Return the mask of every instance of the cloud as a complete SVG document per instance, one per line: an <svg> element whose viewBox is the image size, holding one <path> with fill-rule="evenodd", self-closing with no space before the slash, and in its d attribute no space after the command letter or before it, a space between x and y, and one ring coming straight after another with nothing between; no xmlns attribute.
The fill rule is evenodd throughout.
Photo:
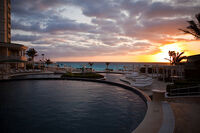
<svg viewBox="0 0 200 133"><path fill-rule="evenodd" d="M86 57L99 55L103 56L108 55L116 56L117 55L137 55L138 53L151 54L159 52L159 46L175 42L182 39L173 37L183 34L177 29L186 27L187 23L186 21L199 12L200 6L199 0L170 0L166 2L153 2L149 0L55 0L11 0L12 4L12 34L13 32L12 41L20 41L26 43L28 42L29 46L37 48L39 50L56 58L63 57L79 57L84 56ZM80 12L70 9L66 11L65 9L71 6L80 10ZM76 17L72 16L71 12L76 13ZM89 18L88 21L84 19Z"/></svg>
<svg viewBox="0 0 200 133"><path fill-rule="evenodd" d="M35 22L29 23L29 22L25 20L25 22L19 20L19 21L14 20L12 21L12 25L13 29L20 30L36 32L40 33L44 33L61 32L69 31L84 32L89 32L91 30L97 28L94 26L82 23L78 23L72 20L65 18L63 18L55 16L52 16L48 18L49 19L42 22Z"/></svg>
<svg viewBox="0 0 200 133"><path fill-rule="evenodd" d="M191 15L191 14L199 12L198 11L199 8L200 10L200 5L191 6L187 6L181 5L180 6L169 4L158 2L154 2L156 3L152 3L151 6L149 6L143 16L144 17L149 18L147 19L158 18L164 18L168 17L168 19L170 19L169 17L179 17Z"/></svg>
<svg viewBox="0 0 200 133"><path fill-rule="evenodd" d="M39 36L31 35L23 35L17 34L12 36L12 41L21 41L28 42L35 41L41 38Z"/></svg>

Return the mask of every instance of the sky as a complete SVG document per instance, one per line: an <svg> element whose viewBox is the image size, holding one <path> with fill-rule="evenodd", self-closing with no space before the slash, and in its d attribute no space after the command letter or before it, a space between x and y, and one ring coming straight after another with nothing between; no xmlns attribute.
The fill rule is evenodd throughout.
<svg viewBox="0 0 200 133"><path fill-rule="evenodd" d="M200 54L200 40L196 40L193 36L184 34L183 32L177 29L188 27L187 21L193 19L195 15L200 12L200 0L11 0L11 28L12 42L23 44L31 48L35 48L38 52L38 59L42 58L40 54L45 54L45 58L49 58L54 61L97 61L103 62L107 61L118 62L167 62L164 58L168 58L168 51L173 50L181 52L184 51L187 56L196 54Z"/></svg>

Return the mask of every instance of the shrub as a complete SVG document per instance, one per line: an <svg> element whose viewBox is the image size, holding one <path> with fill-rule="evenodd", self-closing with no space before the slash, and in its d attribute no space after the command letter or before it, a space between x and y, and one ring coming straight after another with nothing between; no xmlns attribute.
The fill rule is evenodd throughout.
<svg viewBox="0 0 200 133"><path fill-rule="evenodd" d="M33 68L33 65L31 64L26 64L26 69L28 69L28 70Z"/></svg>
<svg viewBox="0 0 200 133"><path fill-rule="evenodd" d="M104 76L97 73L91 73L93 72L87 73L74 73L68 72L64 74L60 77L63 78L69 77L74 78L86 78L97 79L104 78Z"/></svg>

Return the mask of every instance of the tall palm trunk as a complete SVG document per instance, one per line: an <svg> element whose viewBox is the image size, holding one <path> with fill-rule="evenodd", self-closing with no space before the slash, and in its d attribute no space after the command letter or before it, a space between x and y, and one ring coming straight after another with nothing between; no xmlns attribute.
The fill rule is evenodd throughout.
<svg viewBox="0 0 200 133"><path fill-rule="evenodd" d="M34 71L35 66L33 65L35 65L34 62L34 55L32 58L32 67Z"/></svg>

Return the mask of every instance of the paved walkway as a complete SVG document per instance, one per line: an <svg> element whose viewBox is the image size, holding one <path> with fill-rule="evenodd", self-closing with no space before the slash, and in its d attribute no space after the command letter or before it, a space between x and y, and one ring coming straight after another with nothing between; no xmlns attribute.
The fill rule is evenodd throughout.
<svg viewBox="0 0 200 133"><path fill-rule="evenodd" d="M171 101L170 100L170 104L174 113L175 117L175 132L173 133L200 133L200 123L199 125L200 117L200 97L193 98L187 97L183 98L177 98Z"/></svg>

